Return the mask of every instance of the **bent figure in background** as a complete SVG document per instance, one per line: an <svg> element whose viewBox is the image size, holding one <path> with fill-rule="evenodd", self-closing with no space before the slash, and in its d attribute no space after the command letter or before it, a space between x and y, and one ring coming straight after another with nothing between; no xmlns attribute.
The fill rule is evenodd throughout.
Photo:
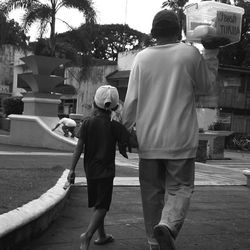
<svg viewBox="0 0 250 250"><path fill-rule="evenodd" d="M56 126L52 129L52 131L56 130L60 125L62 125L62 129L64 133L64 136L67 137L69 136L69 131L71 134L71 138L74 138L75 137L75 133L76 123L73 119L64 117L65 118L60 119L60 120Z"/></svg>

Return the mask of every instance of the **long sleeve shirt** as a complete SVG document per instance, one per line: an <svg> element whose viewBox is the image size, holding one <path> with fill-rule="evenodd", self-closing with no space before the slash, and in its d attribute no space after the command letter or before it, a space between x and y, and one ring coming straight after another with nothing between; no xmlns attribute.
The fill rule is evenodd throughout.
<svg viewBox="0 0 250 250"><path fill-rule="evenodd" d="M217 63L216 52L209 53L205 53L207 64L198 49L192 46L182 43L174 43L146 48L137 54L134 61L130 75L127 92L124 104L122 119L125 126L129 129L136 123L136 131L139 147L139 154L140 158L151 159L182 159L195 157L198 143L198 126L195 101L195 95L205 95L213 92L214 87Z"/></svg>

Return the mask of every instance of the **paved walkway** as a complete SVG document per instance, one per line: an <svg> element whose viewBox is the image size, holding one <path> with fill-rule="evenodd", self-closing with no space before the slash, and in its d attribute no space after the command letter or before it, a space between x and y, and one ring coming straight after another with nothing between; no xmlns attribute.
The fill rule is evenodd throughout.
<svg viewBox="0 0 250 250"><path fill-rule="evenodd" d="M250 190L243 186L197 186L186 221L176 242L177 250L250 250L250 215L249 211L250 207ZM96 246L92 243L89 250L100 250L104 249L117 250L147 250L148 248L145 238L145 234L141 206L139 187L115 187L112 206L106 220L106 230L115 237L115 241L105 246ZM73 187L71 196L65 209L61 215L41 237L31 242L23 248L18 247L17 250L79 250L79 235L85 230L91 215L91 210L87 208L87 198L86 187Z"/></svg>
<svg viewBox="0 0 250 250"><path fill-rule="evenodd" d="M250 250L250 188L245 187L246 179L242 174L242 170L250 167L250 155L234 152L227 152L225 157L231 160L213 161L209 161L205 164L198 163L196 167L196 186L191 205L186 221L176 242L177 250ZM116 238L114 242L104 246L96 246L92 243L89 250L100 250L104 249L117 250L148 250L145 234L141 207L140 192L138 184L138 179L135 177L116 178L111 209L107 216L106 223L107 232L112 234ZM24 246L18 246L15 250L79 250L79 236L86 228L91 214L91 210L87 208L87 193L84 178L78 178L78 184L72 187L71 195L64 210L58 219L38 238L28 243ZM137 169L138 157L133 153L128 161L118 157L117 162L121 165L127 165L128 168Z"/></svg>

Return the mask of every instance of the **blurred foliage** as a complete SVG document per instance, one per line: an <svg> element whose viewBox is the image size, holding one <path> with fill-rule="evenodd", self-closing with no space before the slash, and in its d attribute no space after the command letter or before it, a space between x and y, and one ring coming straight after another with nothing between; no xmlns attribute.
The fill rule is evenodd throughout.
<svg viewBox="0 0 250 250"><path fill-rule="evenodd" d="M22 99L22 97L10 97L3 99L3 107L5 116L7 116L11 114L22 114L24 106Z"/></svg>
<svg viewBox="0 0 250 250"><path fill-rule="evenodd" d="M26 48L28 43L29 37L27 37L24 31L19 25L19 24L12 19L13 20L8 20L4 14L0 11L0 46L4 44L9 44L14 45L20 48Z"/></svg>
<svg viewBox="0 0 250 250"><path fill-rule="evenodd" d="M79 28L75 30L69 31L58 35L57 39L59 43L63 43L64 45L71 46L76 49L79 55L83 54L92 56L93 58L106 60L117 61L118 53L133 50L140 49L150 44L150 36L133 29L131 29L128 25L118 24L103 25L95 24L84 24Z"/></svg>

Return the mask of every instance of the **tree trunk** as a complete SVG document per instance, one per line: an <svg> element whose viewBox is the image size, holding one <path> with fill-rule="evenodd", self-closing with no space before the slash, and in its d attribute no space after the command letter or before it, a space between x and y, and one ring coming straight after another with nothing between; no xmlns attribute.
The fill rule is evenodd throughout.
<svg viewBox="0 0 250 250"><path fill-rule="evenodd" d="M52 14L50 26L51 26L50 37L50 42L51 52L51 56L55 56L55 47L56 43L55 34L55 20L56 12L55 7L57 6L52 6Z"/></svg>

